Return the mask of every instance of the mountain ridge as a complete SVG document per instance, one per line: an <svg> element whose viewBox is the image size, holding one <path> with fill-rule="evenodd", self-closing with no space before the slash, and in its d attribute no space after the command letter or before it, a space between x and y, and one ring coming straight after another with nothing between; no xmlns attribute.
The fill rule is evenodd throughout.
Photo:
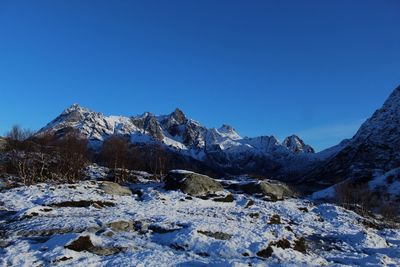
<svg viewBox="0 0 400 267"><path fill-rule="evenodd" d="M357 132L351 139L342 141L342 145L337 152L330 157L320 165L316 165L313 171L312 171L299 181L308 185L313 184L319 184L323 187L334 185L348 179L367 181L377 174L382 174L396 168L400 167L400 85L394 89L382 106L373 113L372 116L363 123Z"/></svg>
<svg viewBox="0 0 400 267"><path fill-rule="evenodd" d="M311 146L305 144L301 138L295 135L287 137L282 144L275 136L242 137L232 126L225 124L218 128L207 128L198 121L188 118L183 111L177 108L171 113L166 115L155 115L149 112L134 116L107 116L102 113L90 110L74 103L44 127L38 131L37 135L48 133L61 137L71 128L75 129L84 137L88 139L92 148L99 149L104 141L112 135L118 135L127 137L131 143L148 144L160 144L179 154L190 157L196 160L206 162L210 165L237 173L253 172L267 174L285 173L284 169L288 168L292 171L319 159ZM287 162L291 162L293 166L288 166Z"/></svg>

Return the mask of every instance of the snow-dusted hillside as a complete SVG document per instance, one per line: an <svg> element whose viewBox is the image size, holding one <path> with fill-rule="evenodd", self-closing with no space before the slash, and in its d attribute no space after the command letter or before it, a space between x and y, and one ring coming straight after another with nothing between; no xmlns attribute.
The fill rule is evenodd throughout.
<svg viewBox="0 0 400 267"><path fill-rule="evenodd" d="M384 173L400 166L400 87L397 87L392 93L381 108L374 113L360 128L353 138L344 142L335 149L330 149L331 156L325 158L329 159L322 165L317 166L312 173L308 174L302 182L307 182L311 184L319 183L323 186L330 185L349 179L365 179L372 178L371 172L379 172Z"/></svg>
<svg viewBox="0 0 400 267"><path fill-rule="evenodd" d="M315 154L313 148L303 142L299 137L294 135L286 138L282 144L273 136L263 136L251 138L240 136L233 127L224 124L219 128L208 128L193 120L187 118L181 110L177 109L169 115L156 116L148 112L142 115L129 117L117 116L105 116L104 114L92 111L74 104L46 126L40 130L37 134L52 133L61 136L71 128L78 130L82 135L90 140L91 145L95 148L112 135L122 135L128 137L132 143L154 144L159 143L182 155L189 156L197 160L206 162L214 167L225 168L235 172L257 172L264 169L264 173L273 174L273 171L278 172L293 171L304 167L322 158Z"/></svg>
<svg viewBox="0 0 400 267"><path fill-rule="evenodd" d="M161 183L157 183L141 178L139 183L130 185L135 195L112 195L103 190L101 182L91 181L65 185L40 184L27 187L21 187L0 192L0 266L213 266L400 266L400 231L388 229L379 230L366 226L374 224L356 214L330 204L314 204L306 200L292 199L275 202L269 202L249 195L234 194L231 202L220 202L209 199L190 197L181 192L164 190Z"/></svg>
<svg viewBox="0 0 400 267"><path fill-rule="evenodd" d="M376 192L380 196L384 198L388 202L396 201L400 199L400 168L396 168L394 169L382 174L380 171L376 171L375 175L371 179L367 184L368 188L372 192ZM324 189L313 193L312 198L316 200L333 200L336 196L336 192L335 188L338 184L337 184ZM345 180L338 185L348 182L348 180Z"/></svg>

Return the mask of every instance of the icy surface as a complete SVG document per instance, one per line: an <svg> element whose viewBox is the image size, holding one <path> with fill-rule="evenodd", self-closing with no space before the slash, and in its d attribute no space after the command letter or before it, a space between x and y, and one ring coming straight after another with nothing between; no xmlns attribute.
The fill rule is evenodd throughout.
<svg viewBox="0 0 400 267"><path fill-rule="evenodd" d="M234 202L217 202L210 199L190 198L178 191L163 191L163 184L150 181L130 185L133 192L141 191L141 195L125 196L114 196L106 194L100 189L98 181L94 180L71 185L58 185L40 184L33 186L16 188L0 192L0 211L15 214L0 217L0 266L202 266L267 266L400 266L400 230L378 230L366 227L362 224L363 218L353 213L331 204L315 205L307 200L293 199L276 202L269 202L248 195L234 194ZM99 256L89 252L76 252L63 247L81 235L89 235L94 245L101 247L114 247L121 248L121 252L108 256ZM114 236L106 235L110 230L106 224L122 220L149 226L148 230L114 231ZM81 200L112 202L116 206L57 207L53 204ZM307 245L307 252L303 253L294 249L294 243L303 237ZM257 257L257 252L266 248L271 244L273 251L272 256L268 258ZM282 248L272 243L287 239L290 248ZM270 224L271 218L279 214L280 223ZM213 237L208 233L222 233L223 239ZM38 236L45 231L53 233L45 238Z"/></svg>

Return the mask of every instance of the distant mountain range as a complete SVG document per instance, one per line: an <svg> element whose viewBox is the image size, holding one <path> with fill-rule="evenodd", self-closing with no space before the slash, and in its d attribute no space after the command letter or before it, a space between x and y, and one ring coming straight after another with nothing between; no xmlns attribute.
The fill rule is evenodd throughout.
<svg viewBox="0 0 400 267"><path fill-rule="evenodd" d="M218 128L208 128L189 118L179 108L168 115L157 116L147 112L141 115L128 117L120 116L107 116L75 104L65 110L56 118L38 132L38 135L45 133L50 133L61 137L71 128L76 130L83 136L89 140L91 147L95 150L101 147L102 142L114 135L126 136L133 143L150 146L159 144L167 148L173 153L205 163L210 166L232 173L252 173L275 176L296 171L310 165L309 163L321 159L311 146L305 144L301 138L295 135L289 136L281 143L273 136L262 136L251 138L240 136L233 127L225 124Z"/></svg>
<svg viewBox="0 0 400 267"><path fill-rule="evenodd" d="M156 145L162 145L176 156L180 156L232 174L249 173L261 175L276 179L312 185L317 188L328 186L341 181L350 177L360 177L372 171L384 172L400 166L400 86L394 90L381 109L377 110L361 127L353 138L345 140L338 145L318 153L310 146L306 144L296 135L289 136L281 143L273 136L262 136L250 138L240 136L233 127L225 124L218 128L208 128L196 121L188 118L179 108L170 114L157 116L147 112L141 115L128 117L120 116L107 116L75 104L65 110L60 115L39 131L38 134L49 133L62 137L70 128L77 130L83 136L88 139L91 147L95 150L99 149L104 141L114 135L120 135L129 138L131 143L142 145L144 149Z"/></svg>

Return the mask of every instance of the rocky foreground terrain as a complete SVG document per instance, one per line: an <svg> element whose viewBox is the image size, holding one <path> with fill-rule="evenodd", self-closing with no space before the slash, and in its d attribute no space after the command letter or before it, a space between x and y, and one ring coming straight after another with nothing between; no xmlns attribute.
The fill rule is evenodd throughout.
<svg viewBox="0 0 400 267"><path fill-rule="evenodd" d="M270 181L256 181L244 176L229 180L215 180L208 177L185 171L171 171L164 182L153 181L150 174L136 171L136 182L123 186L102 180L107 172L106 168L91 166L88 170L89 179L75 184L40 184L1 190L0 195L0 266L223 266L400 266L400 230L387 228L378 218L366 218L332 204L316 203L306 199L296 198L296 194L283 184Z"/></svg>
<svg viewBox="0 0 400 267"><path fill-rule="evenodd" d="M282 143L272 136L242 137L229 125L210 129L188 118L178 109L169 115L157 116L147 113L133 117L108 116L74 105L33 135L14 126L8 137L0 139L0 266L271 266L400 266L400 142L400 87L397 87L378 111L365 122L354 137L317 154L296 135L289 136Z"/></svg>

